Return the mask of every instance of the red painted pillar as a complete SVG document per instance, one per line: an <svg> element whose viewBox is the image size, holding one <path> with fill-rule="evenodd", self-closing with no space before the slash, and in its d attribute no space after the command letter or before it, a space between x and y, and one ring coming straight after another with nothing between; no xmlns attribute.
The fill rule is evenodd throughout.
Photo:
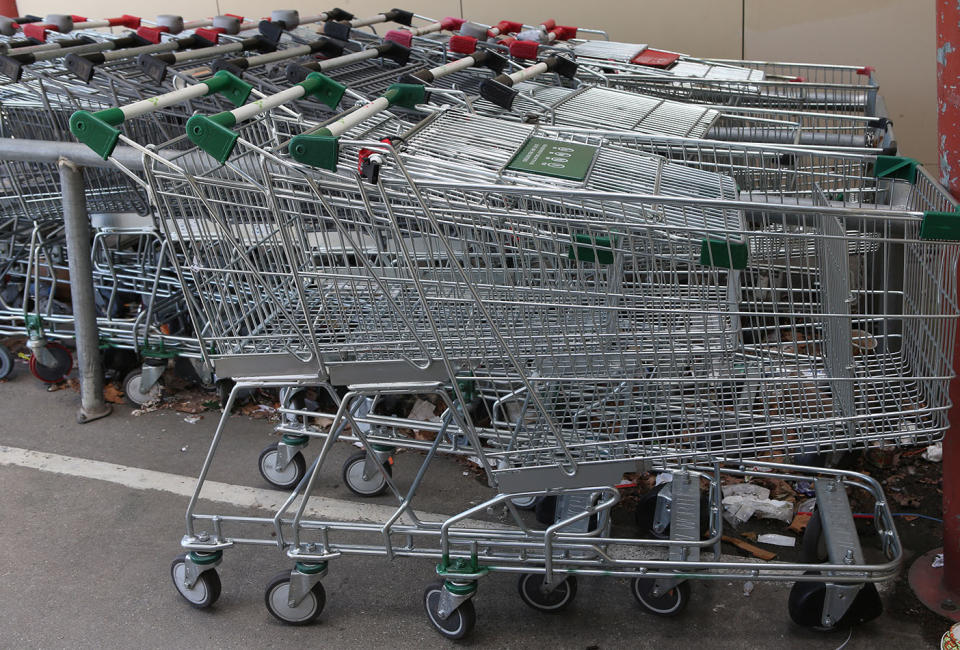
<svg viewBox="0 0 960 650"><path fill-rule="evenodd" d="M939 0L937 18L938 137L941 181L955 198L960 196L960 2L956 0ZM952 591L960 594L960 502L960 479L953 470L960 466L960 382L955 379L951 385L950 395L953 406L950 415L951 428L943 443L943 459L944 561L944 583ZM960 367L960 345L954 359L954 369Z"/></svg>
<svg viewBox="0 0 960 650"><path fill-rule="evenodd" d="M16 0L0 0L0 15L10 17L19 17Z"/></svg>
<svg viewBox="0 0 960 650"><path fill-rule="evenodd" d="M943 443L942 471L943 475L943 548L933 550L917 559L910 568L909 581L917 597L930 609L950 619L960 622L960 477L956 471L960 466L960 380L954 378L950 388L952 407L949 416L951 427L946 434ZM938 0L937 15L938 134L940 179L954 197L960 197L960 0ZM937 569L931 565L938 552L943 552L943 566ZM955 369L960 368L960 344L955 351L953 364Z"/></svg>
<svg viewBox="0 0 960 650"><path fill-rule="evenodd" d="M938 134L941 182L950 190L954 197L960 197L960 23L960 6L957 0L938 0L937 19L937 69L938 91Z"/></svg>

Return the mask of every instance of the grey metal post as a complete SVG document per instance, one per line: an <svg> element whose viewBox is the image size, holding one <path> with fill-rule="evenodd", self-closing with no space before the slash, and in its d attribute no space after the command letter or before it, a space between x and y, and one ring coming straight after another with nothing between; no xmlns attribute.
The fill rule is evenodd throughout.
<svg viewBox="0 0 960 650"><path fill-rule="evenodd" d="M57 162L60 176L73 310L75 325L75 335L81 387L81 406L76 419L81 424L110 415L112 408L105 403L103 394L104 382L103 368L100 360L99 343L91 259L91 237L85 198L82 168L62 156Z"/></svg>

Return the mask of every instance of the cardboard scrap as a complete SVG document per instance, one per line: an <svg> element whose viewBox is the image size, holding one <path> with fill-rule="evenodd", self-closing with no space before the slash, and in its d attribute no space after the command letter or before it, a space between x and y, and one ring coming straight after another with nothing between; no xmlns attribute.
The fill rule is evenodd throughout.
<svg viewBox="0 0 960 650"><path fill-rule="evenodd" d="M766 561L773 560L778 556L774 553L758 547L741 538L724 535L721 539L749 553L759 559Z"/></svg>

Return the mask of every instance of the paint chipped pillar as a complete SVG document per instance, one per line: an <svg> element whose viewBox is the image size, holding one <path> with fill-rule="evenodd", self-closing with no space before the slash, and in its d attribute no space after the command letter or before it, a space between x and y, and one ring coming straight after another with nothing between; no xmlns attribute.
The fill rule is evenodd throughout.
<svg viewBox="0 0 960 650"><path fill-rule="evenodd" d="M937 19L938 134L940 179L954 197L960 197L960 0L938 0ZM960 594L960 480L956 470L960 463L960 379L953 379L950 392L954 406L950 414L951 429L947 433L943 442L943 460L944 561L943 581L945 587L955 594ZM960 361L960 346L953 362L956 369Z"/></svg>
<svg viewBox="0 0 960 650"><path fill-rule="evenodd" d="M960 0L938 0L937 17L937 69L938 91L938 135L940 178L943 185L947 187L954 197L960 197L960 86L960 24Z"/></svg>

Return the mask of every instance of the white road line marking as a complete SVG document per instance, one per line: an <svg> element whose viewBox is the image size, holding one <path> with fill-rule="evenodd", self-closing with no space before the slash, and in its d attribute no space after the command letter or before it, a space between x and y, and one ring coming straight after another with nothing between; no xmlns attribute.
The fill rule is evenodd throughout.
<svg viewBox="0 0 960 650"><path fill-rule="evenodd" d="M19 466L64 475L99 480L138 490L156 490L190 498L196 487L196 478L192 477L39 451L0 445L0 465ZM309 517L335 521L384 523L395 513L396 507L318 496L312 496L306 511ZM242 486L207 480L202 491L202 499L244 508L262 509L275 514L289 494L287 492ZM443 521L447 515L417 511L417 515L424 521ZM463 525L485 527L500 527L489 522L465 520Z"/></svg>
<svg viewBox="0 0 960 650"><path fill-rule="evenodd" d="M193 494L197 478L93 460L0 445L0 466L18 466L57 474L99 480L138 490L157 490L188 498ZM396 507L317 496L312 496L306 511L307 517L333 521L383 523L395 513ZM285 492L242 486L207 480L201 499L235 506L276 512L289 494ZM660 559L661 554L658 550L644 547L628 548L622 546L616 555L634 559ZM460 525L483 528L504 528L502 524L465 518ZM447 515L416 511L422 521L443 521ZM722 554L721 561L750 562L751 558ZM886 583L877 586L884 589Z"/></svg>

